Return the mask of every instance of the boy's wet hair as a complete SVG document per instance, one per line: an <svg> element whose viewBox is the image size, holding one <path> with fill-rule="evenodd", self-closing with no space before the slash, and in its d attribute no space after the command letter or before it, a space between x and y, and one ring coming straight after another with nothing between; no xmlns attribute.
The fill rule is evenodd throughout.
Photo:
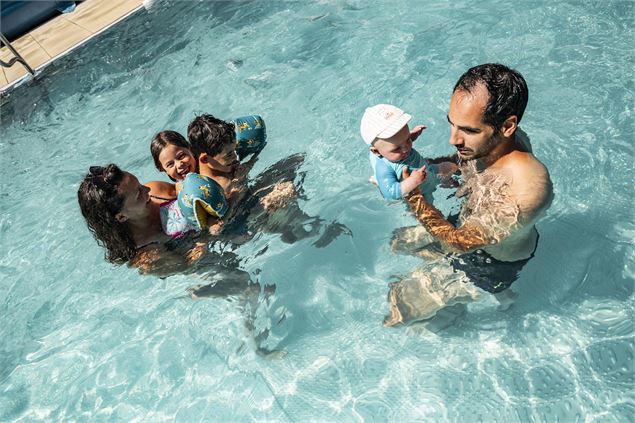
<svg viewBox="0 0 635 423"><path fill-rule="evenodd" d="M192 151L197 158L201 153L205 153L211 156L221 153L225 145L235 142L235 128L233 123L226 122L208 114L203 114L195 118L188 126L188 138Z"/></svg>
<svg viewBox="0 0 635 423"><path fill-rule="evenodd" d="M152 139L150 149L156 168L161 172L165 171L160 163L159 156L161 152L168 144L172 144L190 150L191 148L186 139L178 132L170 130L162 131L156 134L154 138Z"/></svg>
<svg viewBox="0 0 635 423"><path fill-rule="evenodd" d="M497 133L501 128L503 123L509 116L516 115L518 123L520 123L528 101L528 88L525 80L520 73L502 64L490 63L472 67L461 76L453 89L453 93L460 90L470 93L479 85L483 85L487 89L489 96L483 118L483 123L493 126Z"/></svg>

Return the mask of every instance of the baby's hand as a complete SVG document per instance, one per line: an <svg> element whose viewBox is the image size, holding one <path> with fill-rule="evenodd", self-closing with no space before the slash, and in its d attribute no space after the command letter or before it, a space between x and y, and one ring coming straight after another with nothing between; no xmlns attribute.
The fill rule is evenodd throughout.
<svg viewBox="0 0 635 423"><path fill-rule="evenodd" d="M427 126L425 125L419 125L415 127L414 127L410 133L410 137L413 142L420 136L423 130L427 128Z"/></svg>
<svg viewBox="0 0 635 423"><path fill-rule="evenodd" d="M414 171L410 172L408 167L405 167L403 171L403 175L402 175L404 180L406 179L413 178L412 181L416 183L416 187L417 186L421 184L425 181L426 177L426 168L424 165L423 167L419 169L415 169Z"/></svg>

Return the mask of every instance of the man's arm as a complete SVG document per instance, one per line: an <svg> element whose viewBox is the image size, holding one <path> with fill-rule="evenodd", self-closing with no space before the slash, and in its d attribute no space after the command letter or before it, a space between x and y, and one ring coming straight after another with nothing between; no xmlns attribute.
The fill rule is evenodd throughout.
<svg viewBox="0 0 635 423"><path fill-rule="evenodd" d="M448 221L439 210L426 201L418 186L406 199L417 220L423 225L432 236L450 248L464 252L479 248L486 245L490 245L496 241L487 236L481 227L469 223L457 228ZM404 179L409 175L409 169L405 168L403 174Z"/></svg>
<svg viewBox="0 0 635 423"><path fill-rule="evenodd" d="M476 249L487 245L491 245L494 240L489 238L481 228L473 224L466 224L459 228L457 228L445 219L441 212L425 200L425 198L418 188L406 199L417 220L422 224L432 236L444 244L456 250L464 252Z"/></svg>

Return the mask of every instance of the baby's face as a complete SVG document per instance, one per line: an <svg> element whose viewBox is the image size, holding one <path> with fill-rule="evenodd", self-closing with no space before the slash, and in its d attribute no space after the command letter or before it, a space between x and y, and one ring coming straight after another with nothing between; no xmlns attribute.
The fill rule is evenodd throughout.
<svg viewBox="0 0 635 423"><path fill-rule="evenodd" d="M378 156L383 157L392 162L404 160L409 156L412 149L412 142L408 125L406 125L393 136L387 139L377 139L370 148L372 152Z"/></svg>
<svg viewBox="0 0 635 423"><path fill-rule="evenodd" d="M172 144L168 144L163 149L159 155L159 161L166 174L176 181L182 181L188 173L194 172L196 168L196 160L189 149L177 146Z"/></svg>

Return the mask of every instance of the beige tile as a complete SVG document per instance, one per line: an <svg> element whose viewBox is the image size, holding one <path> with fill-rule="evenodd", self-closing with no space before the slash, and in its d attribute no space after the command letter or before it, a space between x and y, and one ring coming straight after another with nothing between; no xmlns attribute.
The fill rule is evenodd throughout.
<svg viewBox="0 0 635 423"><path fill-rule="evenodd" d="M0 70L0 89L4 88L8 83L8 81L4 72L4 68L2 67Z"/></svg>
<svg viewBox="0 0 635 423"><path fill-rule="evenodd" d="M99 31L143 5L142 4L143 0L88 0L79 4L74 12L65 15L65 18L87 30L94 33Z"/></svg>
<svg viewBox="0 0 635 423"><path fill-rule="evenodd" d="M51 58L29 33L12 42L12 46L18 51L30 66L34 69L51 59ZM17 61L12 67L3 69L9 83L21 77L28 72L24 66ZM6 62L15 56L4 46L0 51L0 58Z"/></svg>
<svg viewBox="0 0 635 423"><path fill-rule="evenodd" d="M59 16L54 19L39 27L30 32L31 35L41 46L45 50L49 56L54 57L64 52L92 35L91 33L79 26L67 20L63 16Z"/></svg>

